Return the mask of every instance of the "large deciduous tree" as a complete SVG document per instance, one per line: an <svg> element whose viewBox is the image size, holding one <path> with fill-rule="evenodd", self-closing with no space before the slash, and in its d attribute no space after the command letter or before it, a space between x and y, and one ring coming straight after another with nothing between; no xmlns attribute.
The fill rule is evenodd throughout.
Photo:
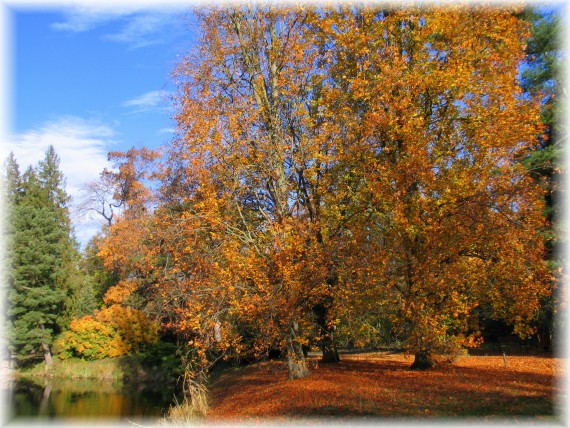
<svg viewBox="0 0 570 428"><path fill-rule="evenodd" d="M493 308L491 316L508 318L522 335L538 309L539 298L548 292L540 232L543 226L541 191L519 162L535 143L539 121L536 101L523 96L517 70L523 57L528 28L511 10L474 6L380 11L376 10L327 11L319 21L321 45L330 47L330 73L335 82L326 93L328 113L339 124L338 147L350 178L342 185L348 194L356 187L365 217L352 229L363 249L357 261L358 266L368 266L361 288L374 287L396 307L392 320L407 339L407 345L416 355L415 368L432 366L431 353L475 340L476 327L471 324L475 307L487 302Z"/></svg>
<svg viewBox="0 0 570 428"><path fill-rule="evenodd" d="M178 133L155 175L161 184L153 210L145 209L146 191L135 161L141 155L131 151L120 173L133 198L102 244L100 255L123 279L104 296L108 305L136 299L177 335L186 358L187 390L194 405L199 406L208 371L216 360L247 345L260 352L274 346L285 351L291 379L309 375L303 352L311 325L317 324L324 354L336 359L332 331L337 318L350 319L353 306L388 308L391 325L416 357L415 368L429 367L433 353L477 342L476 308L484 305L492 316L510 320L522 335L537 310L539 298L548 293L540 229L544 226L542 192L519 162L534 144L539 122L537 102L523 95L517 76L528 28L510 9L469 7L385 10L358 8L314 10L240 6L199 13L203 33L195 52L182 60L175 72Z"/></svg>
<svg viewBox="0 0 570 428"><path fill-rule="evenodd" d="M231 244L226 267L240 290L239 304L245 320L255 314L256 331L262 331L266 341L286 350L290 378L298 378L309 374L301 347L305 343L310 313L318 325L325 358L339 359L330 334L330 304L337 277L333 238L322 231L326 228L323 201L333 182L330 175L334 152L328 141L321 138L319 130L323 123L318 111L324 75L318 72L319 50L312 42L306 21L309 13L301 8L283 9L268 7L240 7L216 10L200 15L203 33L198 51L181 62L176 73L180 88L178 121L180 138L172 146L170 163L176 166L176 199L190 205L192 214L206 217L218 230L220 240Z"/></svg>

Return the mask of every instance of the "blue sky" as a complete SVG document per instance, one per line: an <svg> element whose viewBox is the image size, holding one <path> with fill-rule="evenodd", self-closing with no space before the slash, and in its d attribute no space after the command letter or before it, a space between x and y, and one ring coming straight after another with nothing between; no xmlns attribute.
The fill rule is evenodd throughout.
<svg viewBox="0 0 570 428"><path fill-rule="evenodd" d="M76 200L80 200L82 184L97 179L99 172L108 165L107 152L117 150L122 151L134 146L158 147L172 139L175 124L171 118L173 111L169 98L174 89L169 76L177 61L194 43L197 31L188 6L140 5L126 3L115 6L79 3L74 6L53 7L49 9L10 7L8 13L11 23L9 38L11 79L9 83L12 94L9 104L8 143L2 145L3 160L10 151L14 152L22 171L42 158L48 145L53 144L61 159L61 168L67 178L67 190ZM93 219L75 217L77 238L84 243L98 229L98 222Z"/></svg>

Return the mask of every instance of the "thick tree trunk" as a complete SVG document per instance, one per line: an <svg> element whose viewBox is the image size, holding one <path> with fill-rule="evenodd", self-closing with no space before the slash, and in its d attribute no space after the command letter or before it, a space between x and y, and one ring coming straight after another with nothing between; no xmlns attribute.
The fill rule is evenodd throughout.
<svg viewBox="0 0 570 428"><path fill-rule="evenodd" d="M326 363L336 363L340 362L340 357L338 352L336 348L336 344L332 338L328 338L326 341L321 344L322 354L321 362Z"/></svg>
<svg viewBox="0 0 570 428"><path fill-rule="evenodd" d="M289 375L289 379L297 379L306 377L310 375L310 372L306 363L303 353L302 348L300 344L295 342L289 341L287 348L287 359Z"/></svg>
<svg viewBox="0 0 570 428"><path fill-rule="evenodd" d="M299 328L297 323L294 323L288 338L287 341L287 359L289 375L289 379L297 379L309 376L310 374L304 355L301 343L296 339L299 335Z"/></svg>
<svg viewBox="0 0 570 428"><path fill-rule="evenodd" d="M437 363L433 356L431 352L426 350L423 350L416 353L414 361L410 368L414 370L426 370L437 367Z"/></svg>
<svg viewBox="0 0 570 428"><path fill-rule="evenodd" d="M327 308L322 304L318 304L313 307L313 312L315 316L316 322L319 328L320 344L322 355L321 361L324 363L333 363L340 362L340 359L333 336L329 330L326 323L327 313Z"/></svg>
<svg viewBox="0 0 570 428"><path fill-rule="evenodd" d="M44 343L42 343L42 347L45 363L46 361L46 367L47 367L51 366L52 362L53 362L51 353L48 345Z"/></svg>

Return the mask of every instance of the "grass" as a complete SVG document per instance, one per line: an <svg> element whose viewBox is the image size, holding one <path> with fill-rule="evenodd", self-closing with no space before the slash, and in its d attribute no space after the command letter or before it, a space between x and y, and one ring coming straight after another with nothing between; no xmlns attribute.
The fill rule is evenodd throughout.
<svg viewBox="0 0 570 428"><path fill-rule="evenodd" d="M92 361L76 359L61 360L56 357L51 365L47 370L45 361L29 368L23 368L17 371L17 375L25 377L52 377L72 379L95 379L118 382L130 381L139 382L151 382L165 384L174 384L179 374L169 362L155 361L147 361L136 355L128 355L119 357Z"/></svg>
<svg viewBox="0 0 570 428"><path fill-rule="evenodd" d="M161 424L179 425L186 426L198 423L203 419L209 408L207 393L204 390L204 393L198 394L191 398L184 398L181 403L176 402L172 407L171 405L165 417L161 420Z"/></svg>
<svg viewBox="0 0 570 428"><path fill-rule="evenodd" d="M284 362L268 361L227 371L215 379L210 386L211 408L206 421L215 422L235 419L252 421L320 418L324 417L347 418L438 418L442 417L509 418L555 421L557 417L556 398L561 391L557 381L562 375L561 359L544 356L508 356L508 368L505 368L502 356L460 356L453 365L445 365L431 371L421 372L409 370L413 357L402 354L365 353L365 354L344 355L340 364L320 364L311 359L312 375L305 379L289 380Z"/></svg>
<svg viewBox="0 0 570 428"><path fill-rule="evenodd" d="M30 368L20 370L19 374L25 377L33 376L35 377L40 376L55 377L75 379L91 379L114 380L122 380L124 376L124 369L125 363L121 357L116 358L92 361L86 361L74 359L64 360L54 359L52 364L47 370L45 362L40 363Z"/></svg>

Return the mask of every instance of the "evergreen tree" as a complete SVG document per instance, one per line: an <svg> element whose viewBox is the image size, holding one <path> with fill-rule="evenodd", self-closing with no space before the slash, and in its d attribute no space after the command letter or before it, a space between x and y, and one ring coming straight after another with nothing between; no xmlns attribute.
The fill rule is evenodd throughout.
<svg viewBox="0 0 570 428"><path fill-rule="evenodd" d="M2 166L5 173L1 180L2 190L0 196L3 209L0 216L4 233L4 243L8 245L1 246L1 260L2 266L6 267L10 266L11 254L11 246L7 241L13 236L12 211L14 207L21 195L22 189L22 178L19 170L19 166L12 152ZM13 276L10 269L1 269L0 283L2 286L2 295L4 298L2 301L2 325L6 325L6 298L13 285ZM8 344L7 337L3 336L2 349L3 358L8 358L8 354L4 355L8 350Z"/></svg>
<svg viewBox="0 0 570 428"><path fill-rule="evenodd" d="M70 218L69 209L70 196L65 192L66 180L59 166L60 160L53 147L49 145L44 159L38 165L37 172L43 195L43 202L49 206L55 221L65 233L65 237L61 243L61 250L60 255L66 278L62 284L64 295L64 302L62 310L57 319L59 330L67 329L71 320L75 315L75 305L77 301L77 295L82 293L85 279L78 266L80 257L77 242L74 237Z"/></svg>
<svg viewBox="0 0 570 428"><path fill-rule="evenodd" d="M93 298L97 307L101 305L103 297L109 288L117 283L120 279L117 270L106 270L103 259L98 255L100 242L105 237L101 232L92 238L87 244L82 253L80 264L80 268L85 274L93 292Z"/></svg>
<svg viewBox="0 0 570 428"><path fill-rule="evenodd" d="M69 198L65 191L65 180L59 168L59 159L51 146L36 169L29 167L19 181L17 164L13 156L8 159L6 177L9 209L8 234L9 281L8 306L9 327L8 334L9 346L21 360L34 355L41 349L46 363L51 364L50 346L54 337L69 322L74 288L73 279L77 278L77 252L75 242L73 238L67 205Z"/></svg>
<svg viewBox="0 0 570 428"><path fill-rule="evenodd" d="M536 148L523 162L536 180L542 184L545 190L545 215L549 225L544 232L545 244L547 252L546 259L553 274L557 275L562 264L561 252L556 249L561 246L560 235L560 191L559 184L560 162L562 151L562 136L559 98L561 91L560 78L561 48L559 16L553 11L544 12L539 9L526 10L525 17L532 25L532 35L527 44L527 61L522 76L522 87L529 96L538 97L541 103L541 118L544 125L544 133L539 136ZM554 295L543 299L537 322L539 339L544 348L550 349L553 332L553 318L556 311ZM557 284L553 284L554 290Z"/></svg>
<svg viewBox="0 0 570 428"><path fill-rule="evenodd" d="M545 128L543 135L539 136L536 150L525 160L525 164L536 179L543 182L546 189L546 215L550 223L555 223L558 209L558 205L555 200L557 191L556 186L557 174L561 152L561 135L560 122L558 118L560 106L558 100L560 93L560 65L561 57L560 24L558 16L554 12L542 13L538 10L534 9L526 12L526 18L532 23L532 35L527 44L527 57L526 66L522 74L522 85L527 94L537 97L541 100L541 118ZM555 234L552 230L547 237L547 247L553 252L555 244Z"/></svg>
<svg viewBox="0 0 570 428"><path fill-rule="evenodd" d="M18 164L13 153L11 152L5 163L4 167L6 172L6 178L4 184L4 194L6 197L6 203L10 206L16 203L21 195L22 189L22 177L21 177Z"/></svg>

